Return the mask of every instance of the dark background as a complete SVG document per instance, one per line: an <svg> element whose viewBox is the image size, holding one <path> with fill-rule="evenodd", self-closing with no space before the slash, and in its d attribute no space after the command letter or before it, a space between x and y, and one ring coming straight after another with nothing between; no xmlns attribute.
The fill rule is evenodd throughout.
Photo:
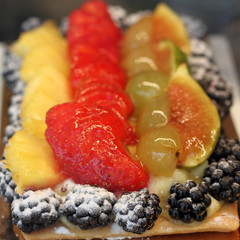
<svg viewBox="0 0 240 240"><path fill-rule="evenodd" d="M222 33L229 37L237 67L240 70L240 0L165 0L165 2L177 12L181 14L184 13L200 19L208 26L208 33ZM30 16L36 16L42 18L40 19L51 18L59 22L62 17L66 16L75 8L79 7L84 0L0 0L0 41L5 41L10 42L17 38L20 24L24 20ZM134 12L140 10L153 9L160 0L106 0L106 2L112 5L120 5L127 9L130 12Z"/></svg>

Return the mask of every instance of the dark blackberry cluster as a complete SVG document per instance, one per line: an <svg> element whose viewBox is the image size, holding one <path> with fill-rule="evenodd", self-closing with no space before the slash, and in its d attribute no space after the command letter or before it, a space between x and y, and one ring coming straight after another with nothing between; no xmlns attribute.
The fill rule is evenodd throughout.
<svg viewBox="0 0 240 240"><path fill-rule="evenodd" d="M7 169L3 167L3 164L1 160L0 163L0 194L4 200L6 202L11 203L13 200L17 195L15 191L16 185L13 180L11 172Z"/></svg>
<svg viewBox="0 0 240 240"><path fill-rule="evenodd" d="M216 106L219 112L220 118L223 119L227 115L232 104L232 90L225 80L220 76L219 70L213 60L211 52L209 48L205 42L198 39L192 39L191 42L192 49L192 53L189 57L189 61L190 69L194 79L196 79Z"/></svg>
<svg viewBox="0 0 240 240"><path fill-rule="evenodd" d="M168 202L170 206L169 210L169 214L172 218L180 220L184 222L189 223L195 220L198 221L203 221L207 216L207 209L211 203L211 199L207 193L208 186L204 183L197 185L193 180L189 180L184 183L185 184L175 183L170 187L170 195L168 199Z"/></svg>
<svg viewBox="0 0 240 240"><path fill-rule="evenodd" d="M67 217L68 221L74 224L79 226L80 228L85 230L105 226L110 223L111 219L112 208L116 201L116 197L113 193L109 192L105 189L91 186L87 185L76 185L73 190L74 191L67 193L66 200L63 207L63 214Z"/></svg>
<svg viewBox="0 0 240 240"><path fill-rule="evenodd" d="M62 201L61 197L57 195L50 189L43 189L45 190L33 191L29 191L25 192L22 196L17 199L13 200L11 207L12 213L12 220L15 225L22 231L26 233L30 233L33 231L38 230L44 227L52 224L59 218L60 214L60 208Z"/></svg>
<svg viewBox="0 0 240 240"><path fill-rule="evenodd" d="M238 160L227 158L229 159L223 158L222 158L217 162L212 162L205 170L204 177L202 181L206 183L207 184L209 188L209 192L215 199L220 200L221 200L232 203L238 200L240 195L240 163Z"/></svg>
<svg viewBox="0 0 240 240"><path fill-rule="evenodd" d="M24 84L20 80L20 70L22 62L21 58L12 53L11 50L7 49L5 53L3 64L3 77L5 78L7 87L14 93L22 91L23 87Z"/></svg>
<svg viewBox="0 0 240 240"><path fill-rule="evenodd" d="M208 160L209 162L210 163L219 161L221 158L225 158L231 160L239 160L240 162L240 144L238 140L238 139L233 138L227 139L223 133L222 135L220 135L218 142L213 152Z"/></svg>
<svg viewBox="0 0 240 240"><path fill-rule="evenodd" d="M154 194L149 194L149 191L146 188L130 193L127 192L122 194L122 195L114 206L113 211L115 215L115 222L122 227L126 231L135 233L140 234L149 229L153 227L154 223L158 216L162 211L161 207L159 206L160 200L158 196Z"/></svg>

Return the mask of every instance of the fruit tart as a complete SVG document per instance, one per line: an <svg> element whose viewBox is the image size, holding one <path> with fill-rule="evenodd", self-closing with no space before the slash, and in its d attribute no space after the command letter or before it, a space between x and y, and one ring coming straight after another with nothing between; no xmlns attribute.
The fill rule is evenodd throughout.
<svg viewBox="0 0 240 240"><path fill-rule="evenodd" d="M237 139L227 139L221 129L221 120L226 116L231 105L232 96L229 86L220 76L206 43L199 39L189 39L184 25L180 18L164 4L159 4L151 14L145 15L123 32L112 19L107 5L100 0L90 0L69 15L66 35L64 38L55 23L50 20L41 23L29 24L28 30L23 32L7 54L4 74L8 84L14 93L9 111L11 125L7 126L5 139L6 145L0 167L0 192L4 200L11 203L12 223L25 240L44 239L141 238L162 235L202 232L231 232L238 229L239 223L236 204L240 194L240 145Z"/></svg>

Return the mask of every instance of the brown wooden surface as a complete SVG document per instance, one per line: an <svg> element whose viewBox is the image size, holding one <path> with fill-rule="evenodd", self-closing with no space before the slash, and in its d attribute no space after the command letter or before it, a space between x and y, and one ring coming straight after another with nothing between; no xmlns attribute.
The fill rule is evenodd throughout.
<svg viewBox="0 0 240 240"><path fill-rule="evenodd" d="M239 235L238 231L228 233L202 233L188 234L180 235L160 236L156 236L147 239L152 240L239 240ZM14 232L11 221L10 208L9 204L6 204L0 197L0 240L24 240L19 231ZM8 122L7 109L9 105L11 93L5 87L4 92L3 107L1 133L2 133L1 140L1 148L0 150L2 155L3 149L3 139L4 129ZM227 117L224 121L223 125L226 132L227 137L237 137L230 117Z"/></svg>

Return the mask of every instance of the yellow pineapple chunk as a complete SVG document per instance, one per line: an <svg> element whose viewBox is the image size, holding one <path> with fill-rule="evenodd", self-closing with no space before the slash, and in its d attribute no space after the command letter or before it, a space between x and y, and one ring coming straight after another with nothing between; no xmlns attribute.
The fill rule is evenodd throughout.
<svg viewBox="0 0 240 240"><path fill-rule="evenodd" d="M43 45L41 46L32 50L24 57L21 70L20 71L21 77L23 81L27 83L32 80L38 70L46 66L51 66L63 74L67 77L69 76L69 63L66 57L65 58L55 49L48 45ZM65 51L67 51L66 49L65 47ZM64 49L61 50L64 51Z"/></svg>
<svg viewBox="0 0 240 240"><path fill-rule="evenodd" d="M62 36L56 25L53 21L49 20L44 22L41 26L35 29L22 33L19 38L13 45L12 49L14 53L22 57L23 57L30 51L39 47L44 44L47 44L61 53L63 48L66 48L66 42Z"/></svg>
<svg viewBox="0 0 240 240"><path fill-rule="evenodd" d="M51 98L59 103L68 102L72 100L72 93L70 89L70 84L68 78L65 77L61 72L57 71L54 67L50 66L46 66L41 69L38 70L32 80L27 84L25 88L23 102L22 100L21 106L21 110L25 109L28 105L29 103L33 102L36 95L43 94L43 95Z"/></svg>
<svg viewBox="0 0 240 240"><path fill-rule="evenodd" d="M20 116L22 120L22 126L23 130L24 130L31 134L41 138L45 138L45 131L47 127L45 120L47 111L52 107L58 104L58 102L52 98L47 96L40 92L38 94L34 95L34 97L31 102L30 101L26 108L22 109L21 112Z"/></svg>
<svg viewBox="0 0 240 240"><path fill-rule="evenodd" d="M5 167L9 169L12 173L13 179L17 186L16 191L21 194L26 188L43 189L43 188L52 187L61 182L65 178L59 172L51 149L49 145L45 139L41 139L36 137L29 134L25 131L17 131L11 139L5 149L5 159L4 163Z"/></svg>
<svg viewBox="0 0 240 240"><path fill-rule="evenodd" d="M21 106L21 112L20 116L22 120L22 125L23 129L32 134L38 137L45 138L45 131L47 127L45 121L47 111L54 106L66 102L70 102L72 99L70 88L70 84L68 83L68 79L62 74L52 67L50 66L42 69L36 72L36 76L26 85L24 97Z"/></svg>

